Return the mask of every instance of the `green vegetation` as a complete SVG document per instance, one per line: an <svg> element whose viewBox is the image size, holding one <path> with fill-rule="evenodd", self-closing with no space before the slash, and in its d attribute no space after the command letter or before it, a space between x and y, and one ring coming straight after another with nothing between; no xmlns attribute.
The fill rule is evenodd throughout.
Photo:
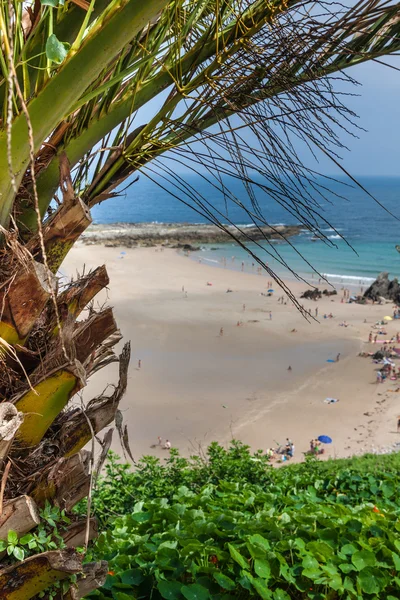
<svg viewBox="0 0 400 600"><path fill-rule="evenodd" d="M135 598L204 600L259 597L274 600L309 598L315 600L343 598L349 600L364 598L394 600L400 588L400 529L398 499L400 459L398 455L365 457L349 460L321 462L314 460L273 470L260 451L254 454L238 441L226 450L214 442L208 449L206 457L183 458L174 450L164 465L155 457L144 457L132 472L112 454L105 474L99 483L94 502L95 510L106 528L92 549L90 558L109 560L109 575L103 588L91 594L91 598L122 600Z"/></svg>

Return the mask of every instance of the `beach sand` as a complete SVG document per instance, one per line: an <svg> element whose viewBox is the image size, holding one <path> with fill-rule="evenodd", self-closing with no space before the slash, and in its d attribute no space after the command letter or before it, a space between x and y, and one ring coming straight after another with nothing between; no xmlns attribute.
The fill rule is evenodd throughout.
<svg viewBox="0 0 400 600"><path fill-rule="evenodd" d="M375 384L377 365L357 355L361 350L372 351L379 346L366 343L372 323L392 313L392 306L346 304L340 302L341 295L316 301L301 301L313 313L318 305L319 322L305 320L291 302L279 304L280 289L274 284L275 292L272 297L263 296L267 289L267 276L208 266L169 249L141 248L130 249L77 245L71 251L64 265L64 273L70 276L106 263L111 284L107 296L125 341L132 340L132 353L128 389L120 406L129 429L130 443L135 459L145 454L167 455L161 448L151 448L159 436L170 441L185 456L215 440L225 444L234 437L256 449L264 449L291 438L295 444L295 461L302 460L312 438L322 434L331 436L334 443L326 446L326 457L343 457L368 451L400 441L395 429L397 413L400 409L399 393L387 391L396 389L396 382ZM84 400L88 401L117 379L117 365L111 365L92 378L84 392ZM298 297L306 288L305 283L295 282L288 285ZM388 338L400 330L400 322L396 320L387 325ZM333 404L323 403L328 396L340 401ZM120 453L119 441L114 437L113 448ZM325 362L341 353L339 362ZM325 320L322 315L333 312L334 318ZM104 293L97 300L101 305L105 299ZM344 319L350 326L339 326Z"/></svg>

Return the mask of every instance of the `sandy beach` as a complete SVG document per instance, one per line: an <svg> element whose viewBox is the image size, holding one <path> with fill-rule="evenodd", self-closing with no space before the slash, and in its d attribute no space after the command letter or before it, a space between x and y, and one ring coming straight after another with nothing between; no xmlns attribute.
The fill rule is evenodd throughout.
<svg viewBox="0 0 400 600"><path fill-rule="evenodd" d="M337 296L316 301L299 301L314 314L317 306L319 322L305 320L289 300L286 305L277 301L281 294L275 283L273 297L266 297L268 276L212 267L182 255L171 249L147 248L132 249L79 244L72 249L64 265L64 273L69 276L106 263L110 279L108 299L125 340L132 340L132 354L128 391L120 407L129 429L131 447L135 458L147 453L166 457L166 450L151 447L159 436L168 440L186 456L215 440L225 444L234 436L256 449L264 449L291 438L295 444L295 460L302 460L312 438L324 434L332 437L334 444L327 445L325 456L343 457L393 445L400 439L395 428L400 399L396 382L376 383L376 366L370 359L357 356L360 351L371 351L380 346L367 343L371 326L379 319L392 314L392 305L364 305L341 303L341 290ZM89 400L117 378L117 365L112 365L92 378L84 392L84 401ZM393 320L386 327L389 338L400 330L400 320ZM307 289L304 283L290 281L290 289L298 296ZM340 401L330 404L323 402L329 397ZM113 447L120 453L119 443L115 437ZM324 314L332 313L334 318L323 319ZM96 299L101 305L105 299L104 295ZM339 352L340 362L326 362L335 359ZM349 326L339 326L345 320Z"/></svg>

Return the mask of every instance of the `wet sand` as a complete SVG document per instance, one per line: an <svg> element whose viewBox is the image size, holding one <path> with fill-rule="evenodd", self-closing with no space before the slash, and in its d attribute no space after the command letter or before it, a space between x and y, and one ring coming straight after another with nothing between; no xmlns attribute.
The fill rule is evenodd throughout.
<svg viewBox="0 0 400 600"><path fill-rule="evenodd" d="M77 245L70 253L65 264L68 275L106 263L110 278L108 297L125 340L132 340L132 354L128 391L120 406L129 429L132 450L135 457L145 454L167 455L165 451L151 447L160 435L186 455L216 439L225 444L234 436L256 449L272 447L290 437L296 444L295 460L301 460L311 438L323 434L331 436L335 443L326 447L326 456L347 456L400 440L394 432L393 421L400 409L399 393L385 391L397 387L391 382L376 386L373 361L356 356L360 350L373 350L377 347L366 343L371 324L393 311L391 306L341 304L341 295L316 302L304 301L304 307L314 310L318 306L320 322L307 322L289 300L286 305L278 303L279 287L272 297L263 296L267 289L267 276L214 268L183 256L170 249L139 248L131 249ZM84 399L88 400L116 380L117 366L113 365L96 375L84 391ZM400 330L400 321L392 321L387 325L388 337ZM298 295L306 289L305 284L294 282L289 287ZM326 396L340 399L334 404L323 403ZM341 352L339 363L325 362ZM323 319L323 313L335 314L334 319ZM381 405L381 394L385 394L391 398ZM114 450L120 451L118 441L114 440ZM338 325L345 319L349 327Z"/></svg>

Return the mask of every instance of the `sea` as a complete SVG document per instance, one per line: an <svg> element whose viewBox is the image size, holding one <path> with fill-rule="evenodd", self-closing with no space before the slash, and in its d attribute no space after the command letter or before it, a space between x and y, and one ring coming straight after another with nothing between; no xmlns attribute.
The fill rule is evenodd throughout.
<svg viewBox="0 0 400 600"><path fill-rule="evenodd" d="M307 229L298 214L288 211L264 191L255 190L255 198L259 212L268 224L303 225L300 234L290 238L290 244L284 241L248 243L247 248L281 277L291 278L299 276L314 284L321 276L336 286L367 287L382 270L389 272L390 277L400 277L400 177L370 177L357 177L358 185L349 180L325 178L318 182L329 190L316 200L314 207L318 214L316 219L321 235ZM242 205L255 213L248 192L238 180L225 178L222 183L235 195L236 202L225 195L201 175L181 173L179 179L185 182L185 187L177 188L160 181L160 185L143 175L130 187L118 197L110 199L93 209L92 214L95 223L111 224L116 222L131 223L147 222L162 223L204 223L209 222L204 212L204 206L218 216L221 222L236 224L244 230L252 224L252 219ZM249 271L254 268L254 257L232 240L225 243L204 246L195 258L211 265ZM200 197L203 204L200 212L197 202Z"/></svg>

